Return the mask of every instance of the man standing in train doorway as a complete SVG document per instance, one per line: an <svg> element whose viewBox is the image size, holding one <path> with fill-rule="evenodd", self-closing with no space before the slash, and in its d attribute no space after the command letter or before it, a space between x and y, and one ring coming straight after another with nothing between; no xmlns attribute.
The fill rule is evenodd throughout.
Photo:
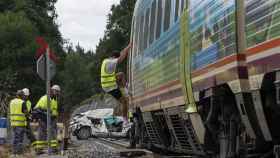
<svg viewBox="0 0 280 158"><path fill-rule="evenodd" d="M119 101L122 105L121 112L126 124L128 121L128 91L126 87L125 73L121 72L116 73L116 71L117 65L123 62L127 56L132 46L131 42L129 45L120 52L118 51L113 51L110 57L103 60L101 68L101 85L103 90L107 93L111 95ZM119 115L119 114L118 110L114 109L114 115Z"/></svg>

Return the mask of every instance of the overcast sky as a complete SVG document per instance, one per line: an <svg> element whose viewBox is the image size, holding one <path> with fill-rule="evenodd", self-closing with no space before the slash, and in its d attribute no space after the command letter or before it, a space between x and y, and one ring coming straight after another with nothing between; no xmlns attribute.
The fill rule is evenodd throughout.
<svg viewBox="0 0 280 158"><path fill-rule="evenodd" d="M100 38L102 38L105 30L107 19L107 15L109 12L112 4L118 4L120 0L58 0L56 7L58 14L58 22L60 25L60 30L64 38L70 40L75 46L79 41L79 44L87 50L95 50L96 45L97 45Z"/></svg>

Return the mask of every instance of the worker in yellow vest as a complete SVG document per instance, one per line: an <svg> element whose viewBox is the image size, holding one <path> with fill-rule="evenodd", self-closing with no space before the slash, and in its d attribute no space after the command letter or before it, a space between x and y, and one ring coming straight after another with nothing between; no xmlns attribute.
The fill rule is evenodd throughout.
<svg viewBox="0 0 280 158"><path fill-rule="evenodd" d="M119 101L122 105L122 115L124 118L127 123L128 121L127 117L128 109L128 100L127 95L128 97L128 92L126 88L126 82L124 73L121 72L117 73L116 72L117 65L124 61L128 54L132 46L131 42L126 48L121 51L121 53L117 51L112 52L112 54L110 57L103 60L101 68L101 85L103 90L107 93L111 95ZM114 115L118 115L115 110L117 109L114 109Z"/></svg>
<svg viewBox="0 0 280 158"><path fill-rule="evenodd" d="M130 109L128 113L129 122L133 122L133 113L131 109Z"/></svg>
<svg viewBox="0 0 280 158"><path fill-rule="evenodd" d="M18 90L16 94L16 98L12 100L11 101L9 106L10 110L10 122L13 132L13 134L12 150L13 148L12 152L15 156L18 155L23 154L23 144L24 136L27 124L26 116L27 110L26 104L22 98L23 98L23 92L22 90Z"/></svg>
<svg viewBox="0 0 280 158"><path fill-rule="evenodd" d="M38 110L42 111L41 115L42 115L39 120L39 127L38 132L39 137L36 141L34 145L35 145L35 150L37 154L43 154L42 149L46 148L48 144L47 139L47 95L45 95L41 97L34 108L34 110ZM49 142L52 149L52 153L54 153L58 151L57 130L58 107L57 97L58 98L59 96L61 91L60 86L56 85L54 85L51 87L50 96L50 102L51 122L51 141Z"/></svg>
<svg viewBox="0 0 280 158"><path fill-rule="evenodd" d="M24 88L23 90L22 88L23 94L23 100L25 101L27 109L27 113L26 117L27 121L26 134L28 139L29 139L31 143L32 145L35 141L36 140L34 135L30 126L31 121L31 117L32 105L30 99L29 101L30 91L28 88Z"/></svg>

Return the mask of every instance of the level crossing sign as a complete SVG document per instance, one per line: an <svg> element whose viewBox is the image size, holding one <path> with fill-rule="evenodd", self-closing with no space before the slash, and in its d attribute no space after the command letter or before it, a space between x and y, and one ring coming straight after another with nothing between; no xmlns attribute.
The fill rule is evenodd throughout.
<svg viewBox="0 0 280 158"><path fill-rule="evenodd" d="M49 78L50 81L54 76L56 72L56 66L57 58L53 52L50 49L47 43L42 37L38 37L36 40L36 41L40 47L37 51L36 56L38 58L37 61L37 73L40 77L43 80L47 80L47 75Z"/></svg>
<svg viewBox="0 0 280 158"><path fill-rule="evenodd" d="M46 67L48 64L49 68L49 79L51 80L54 76L56 72L56 65L54 61L53 60L49 60L49 64L45 63L47 62L46 55L41 55L37 61L37 74L39 75L42 80L46 80L47 75L45 74L47 74L46 70L47 72L47 67Z"/></svg>
<svg viewBox="0 0 280 158"><path fill-rule="evenodd" d="M50 101L50 82L53 77L54 77L56 70L56 66L57 58L54 53L50 50L48 43L41 37L37 37L36 41L40 47L37 51L36 55L37 59L37 72L41 79L45 80L46 81L46 85L47 103L47 131L48 151L49 156L51 153L51 148L50 144L51 136L51 119L50 114L51 116Z"/></svg>

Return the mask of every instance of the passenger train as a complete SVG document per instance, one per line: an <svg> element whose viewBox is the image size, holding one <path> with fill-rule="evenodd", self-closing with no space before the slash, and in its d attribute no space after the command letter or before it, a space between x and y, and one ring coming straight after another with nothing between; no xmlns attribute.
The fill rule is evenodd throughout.
<svg viewBox="0 0 280 158"><path fill-rule="evenodd" d="M131 31L132 35L133 47L129 59L128 68L129 88L132 93L129 106L134 110L135 134L132 138L132 142L147 148L197 157L225 158L246 157L277 157L280 149L280 34L280 0L138 0L136 3Z"/></svg>

